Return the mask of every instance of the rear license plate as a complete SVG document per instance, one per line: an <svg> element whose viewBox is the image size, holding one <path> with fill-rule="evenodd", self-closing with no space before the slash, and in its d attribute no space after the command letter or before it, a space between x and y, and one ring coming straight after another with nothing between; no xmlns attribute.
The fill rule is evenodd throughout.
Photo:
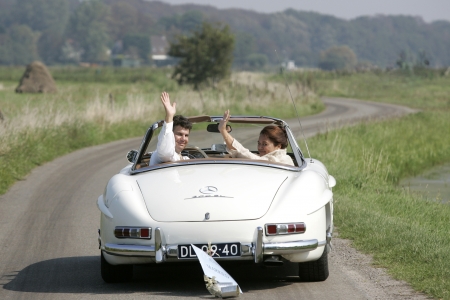
<svg viewBox="0 0 450 300"><path fill-rule="evenodd" d="M218 244L212 244L211 249L212 257L216 258L217 257L241 257L241 243L220 243ZM191 245L178 245L178 259L188 259L197 258L194 250ZM206 252L207 252L208 248L208 244L193 244L196 246Z"/></svg>

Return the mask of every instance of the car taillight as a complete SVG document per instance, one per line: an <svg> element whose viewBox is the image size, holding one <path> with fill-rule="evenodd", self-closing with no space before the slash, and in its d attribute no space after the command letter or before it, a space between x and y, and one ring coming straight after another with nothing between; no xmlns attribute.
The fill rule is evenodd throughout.
<svg viewBox="0 0 450 300"><path fill-rule="evenodd" d="M150 228L141 228L140 233L140 237L143 238L150 238L151 231Z"/></svg>
<svg viewBox="0 0 450 300"><path fill-rule="evenodd" d="M266 235L280 235L293 234L297 234L304 233L306 230L306 225L303 223L285 223L281 224L267 224L265 225L266 229Z"/></svg>
<svg viewBox="0 0 450 300"><path fill-rule="evenodd" d="M114 234L116 238L127 238L146 239L151 239L151 235L152 229L149 227L131 227L117 226L119 227L115 227Z"/></svg>
<svg viewBox="0 0 450 300"><path fill-rule="evenodd" d="M269 235L275 235L277 232L277 225L266 225L266 234Z"/></svg>

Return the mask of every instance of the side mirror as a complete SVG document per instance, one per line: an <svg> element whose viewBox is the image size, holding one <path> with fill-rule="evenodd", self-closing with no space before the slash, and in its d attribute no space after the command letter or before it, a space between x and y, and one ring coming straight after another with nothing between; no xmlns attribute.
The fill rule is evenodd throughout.
<svg viewBox="0 0 450 300"><path fill-rule="evenodd" d="M208 132L213 132L218 133L220 132L218 128L219 124L218 123L216 124L208 124L207 129ZM232 130L231 126L230 125L226 125L226 128L227 132L231 132Z"/></svg>
<svg viewBox="0 0 450 300"><path fill-rule="evenodd" d="M127 156L127 160L131 163L134 163L135 162L137 157L138 151L133 149L128 152L126 158Z"/></svg>

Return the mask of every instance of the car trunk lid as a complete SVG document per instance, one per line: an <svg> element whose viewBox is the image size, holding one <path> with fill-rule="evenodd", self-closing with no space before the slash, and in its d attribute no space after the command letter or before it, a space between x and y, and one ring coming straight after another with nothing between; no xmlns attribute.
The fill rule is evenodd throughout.
<svg viewBox="0 0 450 300"><path fill-rule="evenodd" d="M160 222L201 221L229 221L261 218L268 210L278 190L287 177L286 171L274 168L245 165L216 164L212 165L196 165L166 168L145 173L138 176L137 181L150 214L153 219Z"/></svg>

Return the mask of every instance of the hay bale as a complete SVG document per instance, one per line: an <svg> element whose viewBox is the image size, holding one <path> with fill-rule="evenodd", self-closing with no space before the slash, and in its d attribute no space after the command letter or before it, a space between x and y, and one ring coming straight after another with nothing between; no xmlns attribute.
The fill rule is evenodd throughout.
<svg viewBox="0 0 450 300"><path fill-rule="evenodd" d="M444 74L444 76L449 76L450 74L450 67L448 67L448 68Z"/></svg>
<svg viewBox="0 0 450 300"><path fill-rule="evenodd" d="M55 82L47 68L43 63L36 61L28 65L25 72L20 81L19 86L14 90L18 93L47 93L56 92L56 86Z"/></svg>

